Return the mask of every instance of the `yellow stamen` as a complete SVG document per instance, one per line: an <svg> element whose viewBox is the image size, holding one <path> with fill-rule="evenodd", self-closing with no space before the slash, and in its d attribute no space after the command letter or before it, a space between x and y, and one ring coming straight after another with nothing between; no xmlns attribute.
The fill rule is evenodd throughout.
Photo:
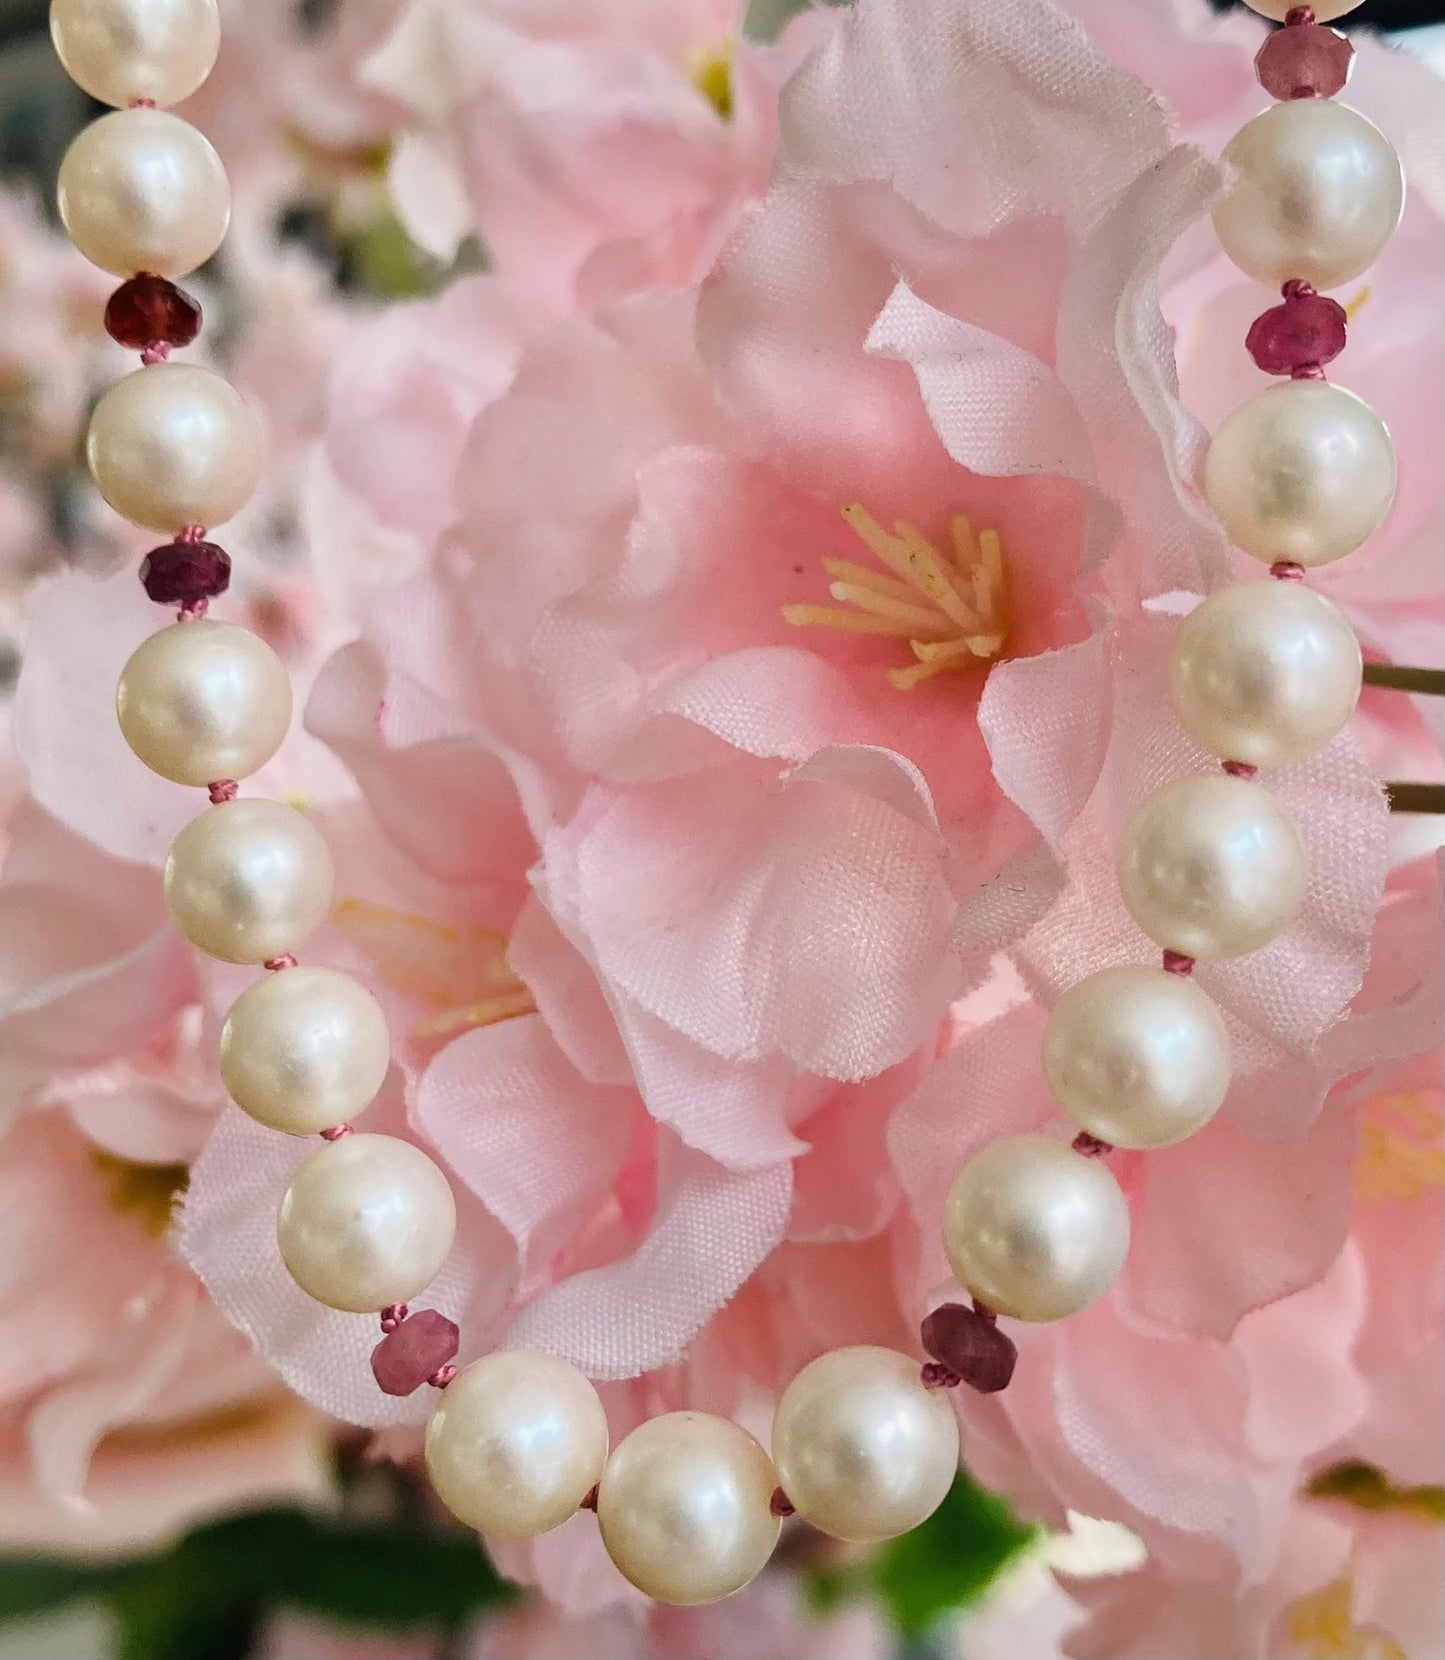
<svg viewBox="0 0 1445 1660"><path fill-rule="evenodd" d="M691 77L693 86L714 109L722 121L731 121L734 111L733 72L736 53L736 39L728 38L714 47L697 54L693 61Z"/></svg>
<svg viewBox="0 0 1445 1660"><path fill-rule="evenodd" d="M332 918L366 954L385 983L436 1010L414 1022L409 1035L420 1042L536 1012L533 998L507 962L508 938L490 928L446 926L423 916L352 897L337 904Z"/></svg>
<svg viewBox="0 0 1445 1660"><path fill-rule="evenodd" d="M109 1182L111 1207L118 1213L135 1215L148 1237L162 1239L169 1227L176 1199L187 1188L189 1169L185 1164L140 1164L98 1149L92 1155L95 1166Z"/></svg>
<svg viewBox="0 0 1445 1660"><path fill-rule="evenodd" d="M1383 1631L1358 1627L1353 1621L1353 1588L1349 1578L1340 1578L1316 1593L1298 1600L1290 1611L1289 1638L1300 1654L1315 1660L1408 1660L1403 1651Z"/></svg>
<svg viewBox="0 0 1445 1660"><path fill-rule="evenodd" d="M917 662L887 670L888 681L902 692L947 671L999 656L1008 634L1006 579L1000 539L992 529L975 534L969 518L958 514L951 519L949 549L942 553L914 525L899 520L890 534L858 503L843 508L843 518L884 569L880 570L839 559L822 560L831 596L842 608L803 604L784 605L782 615L790 625L825 627L838 632L906 640Z"/></svg>
<svg viewBox="0 0 1445 1660"><path fill-rule="evenodd" d="M1433 1100L1422 1092L1405 1092L1375 1100L1362 1127L1361 1144L1355 1168L1355 1192L1367 1204L1395 1198L1409 1202L1419 1199L1429 1188L1445 1185L1445 1147L1440 1146L1445 1117Z"/></svg>
<svg viewBox="0 0 1445 1660"><path fill-rule="evenodd" d="M1372 290L1371 285L1367 283L1360 288L1344 305L1347 321L1352 324L1357 315L1371 298Z"/></svg>

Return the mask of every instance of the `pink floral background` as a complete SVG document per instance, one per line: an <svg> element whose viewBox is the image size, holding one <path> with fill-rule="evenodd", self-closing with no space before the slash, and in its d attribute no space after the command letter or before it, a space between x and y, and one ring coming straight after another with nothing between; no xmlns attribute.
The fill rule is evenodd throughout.
<svg viewBox="0 0 1445 1660"><path fill-rule="evenodd" d="M280 0L231 5L221 68L187 112L221 148L239 198L207 346L261 409L270 444L266 486L225 535L239 578L219 611L257 626L286 656L306 715L255 787L305 803L332 840L340 900L308 956L361 976L388 1009L396 1063L367 1125L416 1139L444 1163L459 1197L459 1244L427 1300L461 1323L464 1361L504 1343L552 1349L600 1380L614 1431L683 1404L764 1426L780 1388L818 1352L857 1341L915 1348L918 1319L950 1293L937 1224L951 1172L984 1141L1050 1121L1038 1042L1051 1000L1080 974L1148 951L1111 879L1120 819L1155 782L1211 765L1172 723L1163 673L1178 617L1232 573L1231 552L1195 488L1206 431L1262 381L1241 341L1267 297L1218 255L1208 220L1223 142L1264 103L1250 66L1261 26L1186 0L875 0L797 15L768 47L741 38L734 0L344 0L332 31L303 35ZM1311 846L1312 884L1300 926L1257 956L1200 970L1232 1027L1238 1075L1220 1120L1184 1146L1118 1162L1135 1229L1130 1265L1106 1301L1064 1325L1026 1329L1011 1390L957 1401L971 1473L1062 1538L1073 1515L1123 1524L1141 1545L1125 1567L1043 1545L955 1638L964 1657L1441 1656L1442 1152L1440 878L1432 821L1389 816L1379 781L1445 777L1433 700L1368 690L1349 733L1276 781ZM89 395L123 366L97 328L105 285L18 194L0 199L0 378L27 384L25 463L0 479L0 609L23 657L0 779L0 1237L0 1538L9 1549L132 1550L233 1506L285 1496L326 1505L337 1426L364 1426L376 1459L414 1459L428 1401L383 1397L367 1369L372 1323L316 1309L274 1254L273 1210L302 1149L227 1107L211 1055L241 974L196 957L165 922L157 867L195 802L136 763L109 713L118 668L158 619L133 578L138 536L81 493L70 547L57 547L33 483L72 451ZM1405 223L1375 271L1348 294L1352 342L1332 373L1381 411L1400 449L1402 491L1386 525L1358 556L1320 574L1376 661L1441 662L1445 310L1445 88L1425 65L1363 36L1349 100L1388 131L1411 175ZM716 1611L653 1610L619 1577L586 1516L495 1561L539 1596L480 1630L475 1656L885 1655L893 1639L869 1606L811 1621L783 1570ZM361 304L274 227L298 189L367 245L452 274L429 298ZM959 584L899 600L895 628L861 605L903 547L921 548ZM363 1651L287 1617L267 1636L276 1657Z"/></svg>

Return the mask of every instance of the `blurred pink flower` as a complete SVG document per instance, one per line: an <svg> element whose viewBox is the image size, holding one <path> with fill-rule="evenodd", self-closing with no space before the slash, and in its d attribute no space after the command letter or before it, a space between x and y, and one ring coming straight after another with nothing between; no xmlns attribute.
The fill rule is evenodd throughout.
<svg viewBox="0 0 1445 1660"><path fill-rule="evenodd" d="M564 1617L545 1604L535 1603L486 1623L470 1652L470 1660L568 1660L585 1654L589 1660L713 1660L724 1653L731 1660L883 1660L894 1652L892 1635L877 1610L863 1605L822 1616L808 1609L793 1575L774 1570L719 1606L686 1609L648 1605L599 1613L589 1618Z"/></svg>
<svg viewBox="0 0 1445 1660"><path fill-rule="evenodd" d="M390 159L390 183L402 218L421 245L447 259L473 229L502 276L519 280L558 314L640 288L693 282L707 270L747 206L767 188L775 144L777 88L804 48L827 27L825 13L798 18L773 49L741 39L741 0L550 0L408 0L394 32L365 67L364 79L402 102L410 118Z"/></svg>
<svg viewBox="0 0 1445 1660"><path fill-rule="evenodd" d="M29 1109L4 1136L0 1170L0 1308L0 1478L7 1545L103 1551L139 1549L195 1521L245 1502L324 1493L327 1487L324 1427L220 1319L201 1286L165 1242L171 1207L214 1112L215 1088L188 1000L190 958L159 925L150 873L115 865L30 808L15 826L0 892L6 955L0 987L0 1044L5 1056L4 1097Z"/></svg>

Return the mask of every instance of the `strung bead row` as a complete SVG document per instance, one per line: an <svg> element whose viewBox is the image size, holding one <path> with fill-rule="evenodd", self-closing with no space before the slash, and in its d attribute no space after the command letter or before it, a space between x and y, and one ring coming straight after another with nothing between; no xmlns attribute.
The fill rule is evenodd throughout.
<svg viewBox="0 0 1445 1660"><path fill-rule="evenodd" d="M107 328L146 365L99 400L87 441L91 470L102 493L124 516L177 538L151 555L140 574L153 599L181 606L181 620L142 643L123 670L116 700L121 729L133 752L160 777L208 791L212 805L177 835L164 865L165 902L184 937L213 958L271 969L231 1007L220 1038L220 1074L233 1101L257 1122L287 1134L320 1134L326 1143L296 1170L277 1213L278 1250L294 1280L325 1306L382 1317L372 1368L382 1389L403 1395L428 1382L443 1392L426 1434L426 1460L439 1495L465 1522L500 1537L528 1538L558 1525L580 1507L595 1509L605 1546L623 1573L648 1594L677 1603L707 1603L740 1588L767 1563L783 1516L798 1513L841 1539L879 1540L917 1525L942 1502L958 1465L959 1431L952 1409L910 1357L875 1347L838 1350L803 1369L778 1404L770 1455L736 1424L703 1413L672 1413L638 1426L610 1455L606 1416L594 1387L574 1366L547 1354L495 1353L457 1372L458 1328L435 1310L407 1310L449 1256L455 1229L455 1201L441 1169L411 1143L350 1128L381 1087L390 1062L385 1015L364 987L337 971L297 965L296 954L330 913L334 878L326 841L294 807L236 793L278 751L293 713L289 679L276 653L248 630L203 616L209 600L225 590L230 560L204 534L243 506L260 474L260 439L245 401L217 374L164 360L198 333L200 308L170 283L216 251L230 210L224 171L207 142L181 120L135 107L104 118L77 139L61 173L62 213L75 241L94 261L128 279L107 307ZM87 89L116 103L170 103L194 91L214 61L218 31L214 0L54 0L51 25L64 62Z"/></svg>
<svg viewBox="0 0 1445 1660"><path fill-rule="evenodd" d="M1257 58L1262 84L1287 99L1249 123L1224 151L1234 177L1213 218L1226 253L1245 273L1282 286L1283 303L1256 321L1247 344L1259 367L1291 378L1247 401L1215 433L1204 468L1204 494L1234 542L1278 579L1231 585L1202 602L1179 628L1170 663L1171 703L1184 730L1223 763L1221 774L1177 780L1150 794L1126 822L1117 863L1122 896L1134 921L1164 952L1163 967L1121 966L1092 974L1061 997L1045 1029L1043 1067L1051 1092L1081 1133L1072 1146L1045 1135L1021 1136L990 1145L963 1166L947 1200L943 1241L954 1272L976 1299L975 1311L946 1304L947 1332L924 1332L929 1350L976 1387L999 1388L1012 1363L989 1353L980 1379L969 1375L993 1314L1053 1321L1101 1297L1127 1257L1128 1207L1100 1153L1171 1146L1203 1128L1222 1104L1230 1081L1229 1037L1217 1008L1187 977L1197 958L1232 958L1263 947L1293 923L1305 900L1309 859L1293 819L1253 778L1317 753L1347 724L1359 697L1363 662L1353 631L1333 605L1299 584L1306 570L1349 555L1380 525L1393 500L1397 475L1393 446L1381 419L1354 395L1323 383L1324 368L1345 346L1345 309L1316 290L1353 280L1381 253L1403 212L1404 175L1389 141L1358 113L1323 100L1346 83L1352 48L1320 23L1354 8L1355 0L1307 8L1250 0L1255 9L1286 23Z"/></svg>
<svg viewBox="0 0 1445 1660"><path fill-rule="evenodd" d="M275 970L239 997L220 1035L221 1074L236 1104L264 1125L293 1134L322 1133L329 1143L298 1169L279 1210L278 1237L284 1261L300 1284L330 1306L371 1313L415 1295L432 1279L451 1249L456 1210L446 1177L426 1155L399 1138L340 1134L379 1092L390 1062L384 1013L363 986L334 970L296 967L295 955L330 913L335 875L326 841L302 813L282 802L238 796L238 784L272 759L288 730L293 707L289 678L274 650L247 629L203 617L208 602L228 586L230 559L202 529L233 517L257 486L261 462L260 428L244 399L220 374L165 359L200 331L201 309L172 283L216 252L230 219L229 188L221 162L201 133L153 106L178 101L197 89L214 63L221 33L216 0L53 0L51 30L63 62L87 92L122 107L81 132L65 158L59 180L60 210L73 240L95 263L127 279L108 304L105 325L116 339L142 352L143 365L99 399L86 437L90 470L102 494L123 516L176 538L150 555L140 573L149 595L180 608L180 619L140 645L121 673L116 705L122 733L137 756L162 778L208 791L212 805L175 837L163 870L166 903L179 929L195 947L220 960Z"/></svg>

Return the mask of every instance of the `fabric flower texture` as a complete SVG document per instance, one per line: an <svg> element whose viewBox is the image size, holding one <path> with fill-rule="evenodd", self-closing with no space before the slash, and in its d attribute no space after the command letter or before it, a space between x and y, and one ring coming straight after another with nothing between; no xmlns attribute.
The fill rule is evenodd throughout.
<svg viewBox="0 0 1445 1660"><path fill-rule="evenodd" d="M408 534L425 558L320 675L306 721L353 775L364 802L325 808L342 898L309 959L359 972L387 1004L398 1063L366 1126L415 1136L446 1161L460 1200L458 1248L427 1299L462 1325L462 1362L499 1344L550 1349L605 1383L614 1436L650 1412L690 1404L759 1418L801 1363L844 1342L914 1347L917 1321L947 1285L935 1238L946 1178L973 1146L1046 1118L1037 1043L1047 1001L1089 968L1153 955L1118 903L1111 857L1123 813L1154 781L1207 766L1169 716L1162 667L1179 615L1226 573L1229 549L1192 487L1205 434L1181 403L1158 287L1190 278L1186 250L1223 180L1204 150L1179 143L1152 92L1049 0L867 0L828 24L781 94L774 158L770 89L745 108L754 59L738 47L724 110L690 51L736 22L731 7L548 7L545 29L517 8L412 6L367 74L398 97L444 46L457 89L392 166L399 200L448 174L501 273L460 283L432 305L362 326L332 398L327 456L356 516ZM1377 782L1349 737L1280 779L1311 844L1313 884L1298 930L1255 958L1200 974L1230 1020L1240 1079L1225 1117L1198 1142L1125 1169L1138 1245L1120 1289L1081 1321L1028 1345L1005 1403L963 1402L971 1458L1030 1513L1121 1515L1144 1536L1156 1571L1207 1598L1276 1573L1302 1485L1354 1455L1361 1382L1348 1343L1364 1328L1349 1211L1360 1074L1379 1092L1423 1049L1419 976L1365 980L1368 951L1419 912L1385 909L1388 822ZM273 1218L299 1149L228 1111L205 1140L185 1203L180 1246L221 1310L303 1397L352 1422L396 1429L422 1421L431 1399L383 1397L366 1367L374 1323L316 1309L283 1273ZM49 807L126 859L156 860L177 792L116 827L125 789L86 793L61 691L61 658L31 671L28 747ZM500 1561L582 1621L633 1601L583 1517ZM1334 1393L1287 1449L1250 1441L1254 1377L1294 1352L1316 1361ZM198 984L211 1028L240 985L220 972ZM1208 1441L1208 1481L1153 1463ZM1317 1305L1338 1322L1317 1349L1299 1328ZM1141 1451L1128 1403L1150 1393Z"/></svg>

